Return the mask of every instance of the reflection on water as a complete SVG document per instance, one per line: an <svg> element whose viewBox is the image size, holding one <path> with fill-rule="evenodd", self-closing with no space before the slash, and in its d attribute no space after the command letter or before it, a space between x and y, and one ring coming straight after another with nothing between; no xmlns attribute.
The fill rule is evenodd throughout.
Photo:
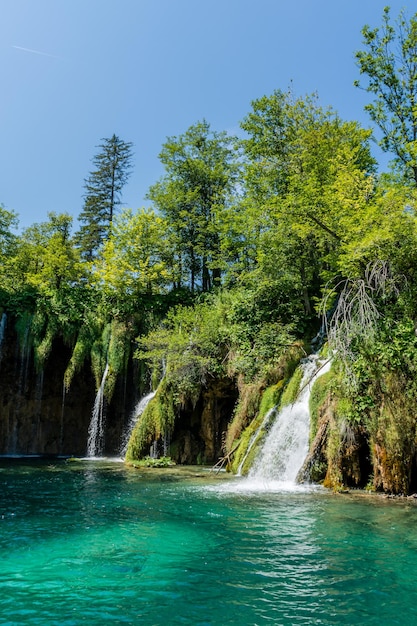
<svg viewBox="0 0 417 626"><path fill-rule="evenodd" d="M242 490L243 481L192 469L137 471L118 463L85 462L63 463L0 461L0 624L143 624L148 625L205 624L348 624L417 624L416 607L417 535L415 531L417 510L413 502L333 495L321 490Z"/></svg>

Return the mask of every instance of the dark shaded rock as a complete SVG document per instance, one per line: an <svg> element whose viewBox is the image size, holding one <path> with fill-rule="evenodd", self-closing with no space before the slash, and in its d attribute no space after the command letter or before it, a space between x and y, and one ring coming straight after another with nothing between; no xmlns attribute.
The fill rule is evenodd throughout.
<svg viewBox="0 0 417 626"><path fill-rule="evenodd" d="M190 403L180 410L171 439L171 456L177 463L186 464L214 464L223 453L223 439L232 415L238 395L237 388L231 380L224 379L215 381L214 380L203 389L195 406Z"/></svg>
<svg viewBox="0 0 417 626"><path fill-rule="evenodd" d="M71 350L59 338L54 341L52 349L43 371L36 372L33 356L33 351L19 346L11 324L1 345L0 378L0 454L19 454L64 455L84 456L86 452L89 426L95 397L95 383L91 370L90 363L86 363L80 372L74 376L70 389L65 394L63 384L64 374L71 356ZM125 425L128 421L138 395L132 377L133 368L130 368L128 378L117 382L113 399L106 411L106 429L105 454L118 455Z"/></svg>

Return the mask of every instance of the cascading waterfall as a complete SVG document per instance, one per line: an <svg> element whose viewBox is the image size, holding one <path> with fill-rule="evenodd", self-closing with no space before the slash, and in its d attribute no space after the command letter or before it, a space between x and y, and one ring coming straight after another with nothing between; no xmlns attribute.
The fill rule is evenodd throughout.
<svg viewBox="0 0 417 626"><path fill-rule="evenodd" d="M153 391L148 394L140 399L132 413L130 420L123 437L122 448L121 446L120 454L123 458L125 456L129 441L130 437L137 422L137 421L147 407L148 403L152 400L155 395L156 391Z"/></svg>
<svg viewBox="0 0 417 626"><path fill-rule="evenodd" d="M104 446L105 425L104 412L104 388L109 369L108 363L106 363L100 386L97 392L92 413L92 417L90 423L88 431L87 454L88 457L97 457L103 454Z"/></svg>
<svg viewBox="0 0 417 626"><path fill-rule="evenodd" d="M238 477L242 475L242 471L246 461L253 447L257 441L261 433L266 428L273 416L277 411L276 407L274 407L268 411L265 416L261 424L252 436L243 458L238 468L237 473Z"/></svg>
<svg viewBox="0 0 417 626"><path fill-rule="evenodd" d="M269 485L271 482L294 485L296 480L297 474L301 467L308 452L310 420L309 401L312 386L315 380L330 369L330 359L326 362L322 363L317 355L312 355L303 360L302 366L303 372L299 395L294 403L283 408L278 414L248 475L248 481Z"/></svg>

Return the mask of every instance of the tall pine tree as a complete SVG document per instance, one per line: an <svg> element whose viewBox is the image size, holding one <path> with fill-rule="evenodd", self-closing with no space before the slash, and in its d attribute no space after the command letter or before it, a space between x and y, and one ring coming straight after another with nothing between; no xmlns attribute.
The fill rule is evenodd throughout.
<svg viewBox="0 0 417 626"><path fill-rule="evenodd" d="M92 160L95 168L84 182L85 198L84 207L78 218L81 226L76 235L76 241L84 258L91 260L96 256L104 241L108 238L112 221L117 207L121 202L121 193L130 176L132 168L132 143L125 142L114 134L111 138L103 139L99 147L100 151Z"/></svg>

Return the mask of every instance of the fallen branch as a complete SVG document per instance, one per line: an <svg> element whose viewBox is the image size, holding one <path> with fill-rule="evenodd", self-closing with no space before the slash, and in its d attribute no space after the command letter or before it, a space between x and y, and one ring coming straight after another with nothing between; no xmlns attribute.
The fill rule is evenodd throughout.
<svg viewBox="0 0 417 626"><path fill-rule="evenodd" d="M225 464L231 463L231 456L235 453L238 448L240 444L239 442L235 447L224 456L219 459L216 464L212 467L210 471L216 471L216 473L219 473Z"/></svg>
<svg viewBox="0 0 417 626"><path fill-rule="evenodd" d="M322 368L323 368L331 361L331 357L325 361L309 378L303 386L299 389L295 399L296 400L302 392L312 381L316 376L318 372L320 372Z"/></svg>

